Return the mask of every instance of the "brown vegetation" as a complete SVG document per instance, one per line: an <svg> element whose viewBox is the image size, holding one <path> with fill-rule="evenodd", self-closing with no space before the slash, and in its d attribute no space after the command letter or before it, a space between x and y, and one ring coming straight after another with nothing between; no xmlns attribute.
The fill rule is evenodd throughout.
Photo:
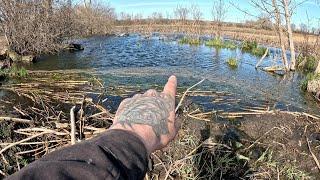
<svg viewBox="0 0 320 180"><path fill-rule="evenodd" d="M202 96L211 97L216 104L239 103L230 94L222 92L194 90L184 88L179 91L177 97L185 101L180 101L177 113L179 119L182 123L182 128L179 132L177 139L165 149L152 154L154 164L152 170L147 175L146 179L184 179L188 178L195 179L232 179L236 178L271 179L278 177L282 179L317 178L317 164L319 150L315 147L319 146L319 117L310 114L270 110L269 106L250 107L244 106L240 112L225 112L221 109L208 112L202 112L201 107L188 103L189 96ZM94 77L90 78L83 76L84 72L40 71L30 72L28 81L24 80L20 83L2 86L0 89L10 92L1 101L0 111L4 112L0 117L1 150L0 177L5 177L17 171L28 164L55 150L75 143L79 140L89 139L105 131L111 125L117 104L113 109L106 109L114 105L114 99L106 100L106 89L109 93L107 99L114 97L119 98L115 104L120 103L121 97L127 97L138 91L142 91L139 86L133 87L109 87L105 89L102 83ZM314 158L311 153L316 154ZM71 130L75 126L75 131Z"/></svg>
<svg viewBox="0 0 320 180"><path fill-rule="evenodd" d="M97 34L105 34L109 32L112 22L115 17L113 9L108 5L89 4L89 6L72 6L71 1L67 0L61 0L57 1L45 0L19 1L5 0L0 0L0 26L7 40L10 49L22 55L30 54L54 53L63 48L63 43L72 38Z"/></svg>

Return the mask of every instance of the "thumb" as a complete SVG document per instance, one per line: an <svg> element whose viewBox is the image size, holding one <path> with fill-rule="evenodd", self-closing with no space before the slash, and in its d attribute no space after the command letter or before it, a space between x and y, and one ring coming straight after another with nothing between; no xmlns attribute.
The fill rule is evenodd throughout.
<svg viewBox="0 0 320 180"><path fill-rule="evenodd" d="M170 95L174 98L175 98L177 85L177 80L176 76L172 75L168 80L168 81L164 87L163 93Z"/></svg>

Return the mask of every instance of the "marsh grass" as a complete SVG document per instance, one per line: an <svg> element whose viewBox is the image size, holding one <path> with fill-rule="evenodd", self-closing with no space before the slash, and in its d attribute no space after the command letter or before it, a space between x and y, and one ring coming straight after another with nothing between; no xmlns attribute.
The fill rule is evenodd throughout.
<svg viewBox="0 0 320 180"><path fill-rule="evenodd" d="M23 67L13 67L9 69L0 70L0 76L9 77L25 78L27 77L28 73L28 71Z"/></svg>
<svg viewBox="0 0 320 180"><path fill-rule="evenodd" d="M255 41L244 41L243 43L242 41L241 49L242 51L252 54L256 56L261 57L263 56L267 49L268 48L258 46L258 43Z"/></svg>
<svg viewBox="0 0 320 180"><path fill-rule="evenodd" d="M320 79L320 74L310 73L308 73L305 77L300 83L300 86L301 90L305 92L306 91L307 91L308 86L308 82L313 80Z"/></svg>
<svg viewBox="0 0 320 180"><path fill-rule="evenodd" d="M318 60L313 56L305 56L299 55L297 59L298 69L299 69L306 72L312 72L316 69L318 62Z"/></svg>
<svg viewBox="0 0 320 180"><path fill-rule="evenodd" d="M207 46L219 48L224 48L234 50L238 47L237 46L233 41L229 41L223 40L219 38L216 38L209 40L205 42L206 47Z"/></svg>
<svg viewBox="0 0 320 180"><path fill-rule="evenodd" d="M227 60L227 64L232 68L237 68L238 66L238 62L236 58L230 58Z"/></svg>
<svg viewBox="0 0 320 180"><path fill-rule="evenodd" d="M181 39L180 38L179 43L182 44L197 45L201 45L201 40L198 38L189 38L185 37Z"/></svg>

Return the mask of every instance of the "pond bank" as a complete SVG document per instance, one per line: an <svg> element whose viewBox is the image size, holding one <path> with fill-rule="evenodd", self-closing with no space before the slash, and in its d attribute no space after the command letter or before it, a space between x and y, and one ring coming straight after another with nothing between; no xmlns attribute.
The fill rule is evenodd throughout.
<svg viewBox="0 0 320 180"><path fill-rule="evenodd" d="M318 130L319 126L319 117L307 114L273 110L256 107L248 107L240 112L205 111L203 106L196 103L195 98L204 98L211 96L216 103L230 101L234 101L230 98L222 99L229 96L225 93L205 91L198 87L189 92L178 113L178 118L182 123L182 127L176 140L165 150L156 152L152 156L154 163L153 170L147 174L151 177L169 177L181 179L196 177L205 177L210 178L221 177L225 178L240 177L255 177L259 178L276 177L278 172L280 177L292 177L296 178L309 176L317 178L317 169L313 158L308 150L306 138L310 141L310 148L313 153L319 155L320 151L316 148L319 144ZM26 165L48 153L60 148L71 144L70 123L70 110L75 105L76 127L75 139L83 140L88 139L105 131L111 125L114 114L121 100L138 92L143 92L149 88L162 89L161 85L152 87L124 86L114 86L110 84L105 84L97 77L84 73L40 72L32 71L28 80L21 79L16 82L12 82L0 87L0 94L4 91L9 92L2 95L0 110L2 114L0 118L1 150L4 156L1 160L0 171L3 177L13 173ZM187 87L181 85L177 95L178 102Z"/></svg>

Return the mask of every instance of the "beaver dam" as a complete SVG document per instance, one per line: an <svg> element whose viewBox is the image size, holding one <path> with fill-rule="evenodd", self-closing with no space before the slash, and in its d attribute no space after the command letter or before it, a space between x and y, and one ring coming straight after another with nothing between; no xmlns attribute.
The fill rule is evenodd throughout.
<svg viewBox="0 0 320 180"><path fill-rule="evenodd" d="M172 74L177 75L179 83L176 101L181 103L176 115L181 124L181 129L175 141L162 151L158 151L151 156L153 164L145 179L319 179L320 140L318 104L313 98L299 90L299 83L304 74L274 75L255 68L255 65L260 58L247 53L243 53L237 49L218 49L201 46L182 45L173 40L161 41L158 36L147 39L137 36L127 37L96 37L79 41L85 46L85 51L73 53L64 53L56 56L44 57L34 64L27 65L28 75L23 78L12 79L3 83L0 87L0 152L1 156L0 173L2 178L12 174L33 161L55 150L93 137L107 130L111 124L116 110L122 99L141 93L151 88L161 90L167 78ZM226 62L232 55L241 57L237 68L231 68ZM272 62L272 55L264 61L265 65Z"/></svg>

